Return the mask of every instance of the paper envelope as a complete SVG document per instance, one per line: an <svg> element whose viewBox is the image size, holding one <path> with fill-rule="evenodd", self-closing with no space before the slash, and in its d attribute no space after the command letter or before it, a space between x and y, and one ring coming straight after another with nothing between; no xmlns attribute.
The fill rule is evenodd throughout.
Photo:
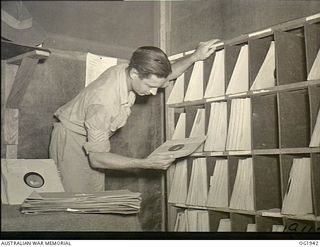
<svg viewBox="0 0 320 247"><path fill-rule="evenodd" d="M2 203L7 204L21 204L33 191L40 192L63 192L64 190L63 186L59 177L57 168L53 160L49 159L1 159L1 197Z"/></svg>

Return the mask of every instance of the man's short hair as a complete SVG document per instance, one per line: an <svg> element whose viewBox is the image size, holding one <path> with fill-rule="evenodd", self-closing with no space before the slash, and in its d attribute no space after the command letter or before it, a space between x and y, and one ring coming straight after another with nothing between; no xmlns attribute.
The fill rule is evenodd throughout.
<svg viewBox="0 0 320 247"><path fill-rule="evenodd" d="M151 75L155 75L160 78L166 78L172 71L170 62L166 54L159 48L151 46L143 46L134 51L130 60L129 67L130 71L133 67L137 70L140 79L147 78Z"/></svg>

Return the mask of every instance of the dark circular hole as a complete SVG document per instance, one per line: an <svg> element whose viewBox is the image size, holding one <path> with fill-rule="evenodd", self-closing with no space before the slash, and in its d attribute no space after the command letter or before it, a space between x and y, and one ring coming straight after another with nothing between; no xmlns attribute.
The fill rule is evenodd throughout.
<svg viewBox="0 0 320 247"><path fill-rule="evenodd" d="M43 186L44 184L44 178L38 173L34 172L30 172L24 175L24 182L30 187L35 188L39 188Z"/></svg>
<svg viewBox="0 0 320 247"><path fill-rule="evenodd" d="M175 145L169 148L168 151L176 151L181 149L186 145L182 144L179 144Z"/></svg>

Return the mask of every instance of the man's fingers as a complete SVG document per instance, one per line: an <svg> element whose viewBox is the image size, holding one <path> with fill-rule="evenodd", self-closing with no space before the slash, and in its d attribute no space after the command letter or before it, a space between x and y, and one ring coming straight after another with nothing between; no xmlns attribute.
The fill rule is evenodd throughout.
<svg viewBox="0 0 320 247"><path fill-rule="evenodd" d="M221 40L218 39L213 39L206 42L211 45L218 42L219 41Z"/></svg>
<svg viewBox="0 0 320 247"><path fill-rule="evenodd" d="M212 41L208 44L209 48L209 49L214 48L217 46L221 45L224 43L222 42L218 42L221 40L217 40L217 39Z"/></svg>
<svg viewBox="0 0 320 247"><path fill-rule="evenodd" d="M154 157L158 157L160 159L174 159L174 155L172 154L159 154L156 156Z"/></svg>
<svg viewBox="0 0 320 247"><path fill-rule="evenodd" d="M166 170L167 169L171 166L172 162L170 163L169 163L162 165L162 169Z"/></svg>

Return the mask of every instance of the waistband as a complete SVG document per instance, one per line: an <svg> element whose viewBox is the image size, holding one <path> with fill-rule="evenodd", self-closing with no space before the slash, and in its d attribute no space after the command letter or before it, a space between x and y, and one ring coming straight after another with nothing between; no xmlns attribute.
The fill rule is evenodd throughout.
<svg viewBox="0 0 320 247"><path fill-rule="evenodd" d="M60 116L58 117L57 118L63 126L64 127L69 130L76 133L81 135L86 136L87 133L86 132L85 128L74 123L73 123L66 119Z"/></svg>

